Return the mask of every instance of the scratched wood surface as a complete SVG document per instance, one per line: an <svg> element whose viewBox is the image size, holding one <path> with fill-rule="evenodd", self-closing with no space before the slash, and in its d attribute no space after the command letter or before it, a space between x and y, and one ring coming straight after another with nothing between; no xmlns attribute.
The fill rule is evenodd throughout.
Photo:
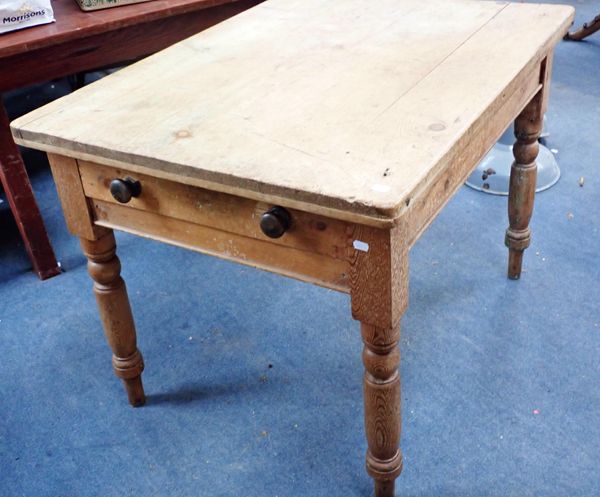
<svg viewBox="0 0 600 497"><path fill-rule="evenodd" d="M13 122L13 133L19 144L115 166L131 165L156 175L267 201L278 199L305 210L360 222L396 219L408 210L411 203L427 198L450 159L459 161L481 121L496 119L497 103L510 98L563 35L572 20L573 8L562 6L443 0L381 0L375 9L369 0L333 2L326 0L270 0L223 23ZM465 167L471 167L515 116L508 116L478 142Z"/></svg>

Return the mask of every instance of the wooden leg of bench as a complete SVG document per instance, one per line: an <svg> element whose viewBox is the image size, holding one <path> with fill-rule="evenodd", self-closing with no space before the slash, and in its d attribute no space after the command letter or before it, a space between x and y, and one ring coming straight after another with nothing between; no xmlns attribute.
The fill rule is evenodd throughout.
<svg viewBox="0 0 600 497"><path fill-rule="evenodd" d="M81 244L88 261L88 271L94 282L94 291L107 340L113 352L113 367L116 375L121 378L124 382L130 404L137 407L145 403L145 397L141 377L144 366L142 355L137 348L135 326L124 281L120 275L120 262L116 254L116 245L113 233L111 229L107 234L97 240L92 241L81 238Z"/></svg>
<svg viewBox="0 0 600 497"><path fill-rule="evenodd" d="M58 275L60 271L39 210L32 189L25 167L18 149L11 136L8 117L0 97L0 178L9 204L35 273L42 279Z"/></svg>

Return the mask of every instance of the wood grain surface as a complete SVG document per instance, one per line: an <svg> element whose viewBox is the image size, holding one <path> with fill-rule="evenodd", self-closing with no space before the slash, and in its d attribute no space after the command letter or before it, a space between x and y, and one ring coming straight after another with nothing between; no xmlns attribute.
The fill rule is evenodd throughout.
<svg viewBox="0 0 600 497"><path fill-rule="evenodd" d="M105 230L94 225L93 212L88 200L83 189L76 160L71 158L52 154L48 154L48 158L54 180L59 196L68 230L72 234L78 237L90 240L96 240L105 234Z"/></svg>
<svg viewBox="0 0 600 497"><path fill-rule="evenodd" d="M363 323L360 327L364 343L363 360L365 368L363 387L365 414L365 429L368 446L366 461L367 472L375 479L375 497L394 497L394 482L403 469L403 457L400 449L401 423L401 388L400 375L398 370L400 359L398 344L400 336L399 326L390 329L374 327Z"/></svg>
<svg viewBox="0 0 600 497"><path fill-rule="evenodd" d="M134 406L140 406L146 401L141 380L141 374L144 368L143 357L137 348L136 331L125 284L120 275L121 269L120 261L116 255L116 244L113 232L106 229L104 235L96 240L81 239L81 245L84 253L88 259L88 271L94 282L94 290L105 334L113 353L113 368L116 375L123 380L128 396L130 404Z"/></svg>
<svg viewBox="0 0 600 497"><path fill-rule="evenodd" d="M574 10L564 6L433 0L429 2L382 0L376 9L366 0L351 0L341 3L318 0L270 0L115 74L13 122L15 138L22 144L78 157L84 154L98 162L132 164L183 177L264 196L273 195L303 203L307 212L317 207L364 216L376 220L398 218L415 199L426 198L438 175L480 119L494 119L493 105L522 74L540 62L567 30ZM479 149L484 151L498 136L487 135Z"/></svg>
<svg viewBox="0 0 600 497"><path fill-rule="evenodd" d="M97 225L117 229L179 246L243 264L259 268L343 292L349 292L348 273L348 265L346 261L333 258L316 253L284 246L266 241L254 239L213 228L195 224L191 222L163 216L96 199L93 204Z"/></svg>
<svg viewBox="0 0 600 497"><path fill-rule="evenodd" d="M126 204L128 208L154 213L164 217L173 218L270 243L328 256L340 260L347 260L346 247L351 225L341 221L307 213L288 208L292 221L291 226L284 236L275 239L267 237L260 229L260 216L273 205L265 203L184 184L84 161L77 161L85 195L92 199L118 204L109 191L109 183L116 178L130 177L140 182L142 189L141 194Z"/></svg>
<svg viewBox="0 0 600 497"><path fill-rule="evenodd" d="M408 304L408 238L406 234L406 226L400 225L390 230L373 228L361 225L356 225L349 240L348 255L350 266L350 279L352 314L354 319L381 328L394 328L398 323Z"/></svg>
<svg viewBox="0 0 600 497"><path fill-rule="evenodd" d="M365 427L368 448L366 458L366 470L375 480L375 497L394 497L395 479L402 471L403 461L400 446L401 420L401 386L399 370L400 354L398 346L400 338L400 319L408 304L408 239L405 231L399 226L389 230L381 230L357 225L353 235L354 239L349 246L351 299L353 317L361 321L361 333L364 345L362 357L365 370L363 385L364 393Z"/></svg>

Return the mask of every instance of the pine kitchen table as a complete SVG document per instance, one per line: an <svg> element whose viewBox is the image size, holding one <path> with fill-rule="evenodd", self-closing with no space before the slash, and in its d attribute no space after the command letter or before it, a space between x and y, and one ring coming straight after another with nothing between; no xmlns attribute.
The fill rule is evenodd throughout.
<svg viewBox="0 0 600 497"><path fill-rule="evenodd" d="M136 331L116 254L114 228L289 276L350 294L352 316L359 321L363 342L365 424L367 443L366 466L378 497L394 495L394 482L402 470L399 359L400 319L407 307L408 255L410 248L514 118L516 138L508 204L509 225L505 239L509 252L508 277L518 279L524 250L529 245L539 136L548 94L553 49L572 23L573 9L566 6L456 0L382 0L375 5L369 0L271 0L12 122L13 137L20 144L48 152L69 230L81 239L117 376L123 379L131 405L144 403L142 383L143 358L136 346Z"/></svg>

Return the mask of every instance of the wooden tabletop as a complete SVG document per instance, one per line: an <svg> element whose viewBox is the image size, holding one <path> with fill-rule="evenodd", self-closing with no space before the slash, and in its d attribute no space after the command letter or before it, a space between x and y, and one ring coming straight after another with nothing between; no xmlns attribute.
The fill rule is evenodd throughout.
<svg viewBox="0 0 600 497"><path fill-rule="evenodd" d="M371 0L271 0L17 120L12 124L15 141L31 147L113 165L132 164L159 175L249 196L287 199L312 210L319 207L343 213L344 217L396 219L412 199L424 194L451 154L460 158L457 143L475 130L474 125L527 65L545 55L569 27L574 10L567 6L455 0L380 0L375 6Z"/></svg>
<svg viewBox="0 0 600 497"><path fill-rule="evenodd" d="M171 15L177 15L218 5L229 3L236 0L154 0L147 2L90 12L85 12L81 10L75 0L52 0L52 5L56 22L31 28L14 31L0 36L0 58L6 57L92 35L162 18Z"/></svg>

